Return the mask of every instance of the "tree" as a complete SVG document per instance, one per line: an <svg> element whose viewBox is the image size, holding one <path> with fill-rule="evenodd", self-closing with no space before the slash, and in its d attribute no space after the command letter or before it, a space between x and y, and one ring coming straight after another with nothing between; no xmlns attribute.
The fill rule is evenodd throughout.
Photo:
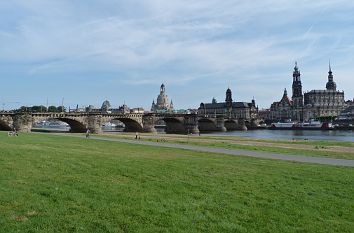
<svg viewBox="0 0 354 233"><path fill-rule="evenodd" d="M48 112L57 112L57 107L55 106L49 106L48 108Z"/></svg>
<svg viewBox="0 0 354 233"><path fill-rule="evenodd" d="M41 105L39 106L32 106L31 109L32 112L46 112L47 110L45 106Z"/></svg>
<svg viewBox="0 0 354 233"><path fill-rule="evenodd" d="M58 107L57 108L57 112L65 112L66 111L65 107L60 106Z"/></svg>
<svg viewBox="0 0 354 233"><path fill-rule="evenodd" d="M29 111L29 107L25 106L22 106L18 109L14 111L19 112L28 112Z"/></svg>

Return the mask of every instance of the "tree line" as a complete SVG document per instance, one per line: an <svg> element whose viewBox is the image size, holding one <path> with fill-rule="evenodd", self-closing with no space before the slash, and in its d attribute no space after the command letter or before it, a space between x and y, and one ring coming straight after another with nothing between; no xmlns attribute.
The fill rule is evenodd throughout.
<svg viewBox="0 0 354 233"><path fill-rule="evenodd" d="M40 105L38 106L30 106L32 107L26 106L22 106L18 109L14 111L18 112L65 112L65 107L59 106L50 106L47 108L46 106Z"/></svg>

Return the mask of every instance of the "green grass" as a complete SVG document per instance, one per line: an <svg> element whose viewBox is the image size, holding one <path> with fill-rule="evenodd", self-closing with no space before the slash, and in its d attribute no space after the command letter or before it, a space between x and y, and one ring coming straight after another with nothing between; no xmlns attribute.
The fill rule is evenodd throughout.
<svg viewBox="0 0 354 233"><path fill-rule="evenodd" d="M67 137L35 134L22 134L18 137L8 137L0 132L0 232L351 232L354 228L354 168L306 164L282 161L230 156L173 149L161 148Z"/></svg>

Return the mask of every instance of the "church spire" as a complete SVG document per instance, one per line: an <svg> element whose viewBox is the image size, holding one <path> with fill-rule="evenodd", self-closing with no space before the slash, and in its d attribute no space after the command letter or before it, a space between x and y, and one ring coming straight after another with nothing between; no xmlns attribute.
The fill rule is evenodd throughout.
<svg viewBox="0 0 354 233"><path fill-rule="evenodd" d="M293 73L293 81L301 81L300 77L301 75L300 71L298 67L297 61L295 61L295 65Z"/></svg>
<svg viewBox="0 0 354 233"><path fill-rule="evenodd" d="M302 89L301 74L296 61L293 73L292 93L292 99L293 103L296 108L304 106L303 105L303 96ZM286 93L287 95L287 92Z"/></svg>
<svg viewBox="0 0 354 233"><path fill-rule="evenodd" d="M326 89L329 90L337 91L336 90L336 83L334 82L333 75L330 62L329 60L329 66L328 77L328 81L326 85Z"/></svg>

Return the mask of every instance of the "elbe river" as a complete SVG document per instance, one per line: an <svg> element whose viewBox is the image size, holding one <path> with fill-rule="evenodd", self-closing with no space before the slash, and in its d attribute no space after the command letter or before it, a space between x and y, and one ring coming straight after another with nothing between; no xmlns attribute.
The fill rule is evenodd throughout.
<svg viewBox="0 0 354 233"><path fill-rule="evenodd" d="M320 140L341 141L345 141L354 142L354 130L271 130L263 129L261 130L235 131L227 132L203 133L200 134L204 135L213 135L234 136L251 138L258 139L288 140ZM65 127L42 127L39 129L46 129L50 131L56 131L67 132L71 128ZM108 132L122 132L123 128L119 129L113 128L103 128L103 131ZM161 129L158 129L158 133L163 134L165 130Z"/></svg>

